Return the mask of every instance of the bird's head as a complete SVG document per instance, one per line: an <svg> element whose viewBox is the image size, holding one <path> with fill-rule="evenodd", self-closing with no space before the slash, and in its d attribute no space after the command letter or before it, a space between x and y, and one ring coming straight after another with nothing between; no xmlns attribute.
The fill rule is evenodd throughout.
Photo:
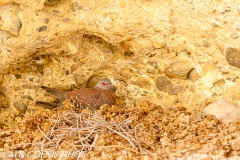
<svg viewBox="0 0 240 160"><path fill-rule="evenodd" d="M97 84L94 86L97 87L103 90L107 90L112 89L114 92L115 88L114 86L113 86L111 81L107 78L103 78L103 79L98 80Z"/></svg>

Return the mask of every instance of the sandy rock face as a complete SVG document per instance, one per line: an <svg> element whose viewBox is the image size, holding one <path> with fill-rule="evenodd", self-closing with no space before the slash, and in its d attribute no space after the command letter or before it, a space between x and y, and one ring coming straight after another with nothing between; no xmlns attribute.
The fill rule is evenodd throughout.
<svg viewBox="0 0 240 160"><path fill-rule="evenodd" d="M80 145L78 149L85 151L89 159L96 159L96 155L102 155L105 159L114 153L111 159L135 159L135 154L146 159L153 159L160 156L164 159L175 159L179 157L195 157L196 153L210 156L219 155L218 159L224 159L231 156L239 156L239 120L239 111L237 107L240 103L239 34L240 11L238 2L233 0L212 1L142 0L135 1L119 0L106 1L102 0L89 1L71 0L5 0L0 2L0 129L0 153L5 150L36 150L37 146L30 147L30 143L41 142L41 145L58 146L62 149L68 149L74 145ZM99 79L104 77L109 78L116 87L116 93L117 99L116 106L103 106L99 111L85 110L73 106L69 101L59 109L49 110L36 105L37 100L55 103L56 99L42 90L41 86L65 90L94 86ZM85 127L91 132L82 132L84 136L80 136L79 124L89 124ZM80 115L85 112L88 118L86 122ZM201 118L200 114L203 109L205 116ZM108 148L97 148L101 145ZM101 115L97 116L98 111Z"/></svg>
<svg viewBox="0 0 240 160"><path fill-rule="evenodd" d="M235 1L215 1L211 3L203 1L133 1L119 0L107 2L103 0L97 1L62 0L58 1L38 0L27 1L23 0L15 0L13 1L0 1L0 66L1 70L0 103L0 126L9 125L21 120L40 108L34 104L36 100L55 101L54 97L47 95L40 87L41 85L66 90L77 88L93 86L99 78L106 77L112 80L116 87L117 105L123 107L130 107L144 99L152 100L163 107L170 107L180 104L184 105L190 112L198 112L211 101L222 98L239 102L240 90L233 89L240 83L237 60L231 58L238 56L238 52L229 55L226 48L233 48L239 51L239 23L239 10ZM161 79L167 80L167 88L161 84Z"/></svg>

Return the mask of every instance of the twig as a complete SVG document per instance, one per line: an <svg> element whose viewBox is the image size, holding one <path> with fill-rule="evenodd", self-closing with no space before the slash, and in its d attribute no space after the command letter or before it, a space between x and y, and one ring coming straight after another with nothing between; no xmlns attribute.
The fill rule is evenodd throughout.
<svg viewBox="0 0 240 160"><path fill-rule="evenodd" d="M52 140L41 130L39 126L37 126L37 127L43 136L50 141Z"/></svg>
<svg viewBox="0 0 240 160"><path fill-rule="evenodd" d="M132 147L135 148L136 148L134 144L125 136L121 133L116 131L108 126L107 127L107 128L120 136L127 140Z"/></svg>

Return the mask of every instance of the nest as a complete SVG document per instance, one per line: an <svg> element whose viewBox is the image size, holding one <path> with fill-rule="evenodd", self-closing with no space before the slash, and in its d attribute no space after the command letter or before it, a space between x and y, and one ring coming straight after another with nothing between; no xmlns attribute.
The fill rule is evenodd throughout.
<svg viewBox="0 0 240 160"><path fill-rule="evenodd" d="M21 151L25 153L22 158L26 158L26 154L29 153L28 158L33 159L101 159L138 159L142 158L147 159L168 159L193 157L196 158L216 157L216 159L236 156L240 156L240 141L239 137L240 123L237 122L226 125L212 116L207 116L203 119L200 119L185 110L185 108L180 106L170 110L165 110L159 106L145 102L136 108L124 110L116 106L111 107L104 105L97 111L76 108L70 102L65 102L60 109L48 110L44 109L20 122L17 126L10 128L5 128L1 133L0 150L8 152L13 151L17 152L16 156L21 157Z"/></svg>

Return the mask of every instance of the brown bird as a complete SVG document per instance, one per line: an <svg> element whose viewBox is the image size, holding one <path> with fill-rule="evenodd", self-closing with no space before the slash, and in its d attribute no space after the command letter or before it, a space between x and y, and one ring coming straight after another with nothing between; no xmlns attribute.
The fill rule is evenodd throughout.
<svg viewBox="0 0 240 160"><path fill-rule="evenodd" d="M41 105L47 108L53 108L60 107L63 101L66 100L70 100L75 106L83 108L88 108L97 110L98 109L104 104L108 104L110 106L114 105L116 100L116 97L114 91L114 86L113 86L111 81L107 78L103 78L98 81L96 85L92 88L86 88L70 91L65 91L53 89L46 87L43 86L41 87L59 99L60 100L56 103L43 102L39 101L35 104Z"/></svg>

